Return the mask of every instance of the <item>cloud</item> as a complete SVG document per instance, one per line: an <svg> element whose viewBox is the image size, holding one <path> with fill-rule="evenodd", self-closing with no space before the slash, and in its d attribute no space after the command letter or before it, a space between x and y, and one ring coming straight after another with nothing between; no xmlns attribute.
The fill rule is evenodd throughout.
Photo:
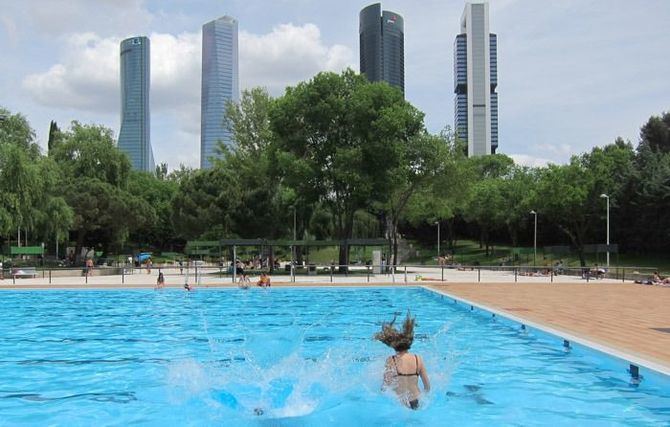
<svg viewBox="0 0 670 427"><path fill-rule="evenodd" d="M282 24L273 28L272 32L262 35L257 35L244 31L240 32L240 79L241 87L246 88L261 86L267 87L270 92L277 95L288 85L308 78L322 70L339 71L349 66L353 67L353 52L348 47L341 45L326 46L321 39L320 29L314 23L297 26L290 24Z"/></svg>
<svg viewBox="0 0 670 427"><path fill-rule="evenodd" d="M533 167L542 167L546 166L550 163L556 163L548 159L535 157L530 155L524 154L510 154L509 157L511 157L517 165Z"/></svg>
<svg viewBox="0 0 670 427"><path fill-rule="evenodd" d="M28 75L24 80L23 85L33 99L45 106L112 113L119 111L119 44L122 37L111 37L103 38L93 33L79 33L67 37L60 62L51 66L47 71ZM278 94L288 85L308 78L322 70L340 71L351 64L353 55L350 49L341 45L326 46L322 40L319 29L313 23L300 26L285 24L276 27L268 34L258 35L242 31L240 35L240 76L242 89L261 85ZM153 111L170 111L188 114L189 109L199 108L200 102L201 58L201 34L184 32L178 35L153 33L149 36L151 41L151 95Z"/></svg>
<svg viewBox="0 0 670 427"><path fill-rule="evenodd" d="M119 38L102 38L92 33L81 33L65 38L66 50L61 62L53 65L46 72L28 75L23 82L24 87L35 101L46 106L104 112L113 111L118 111L119 101L119 64L118 60Z"/></svg>
<svg viewBox="0 0 670 427"><path fill-rule="evenodd" d="M184 163L194 166L199 162L190 155L185 156L184 152L199 153L198 138L200 131L201 33L185 32L177 35L162 33L151 33L151 80L152 142L158 161L167 161L172 165ZM119 44L124 37L102 37L90 31L63 37L63 48L59 60L45 71L28 75L23 81L23 88L36 103L49 107L99 113L111 118L120 111L119 66ZM280 95L286 86L306 79L323 70L339 71L353 64L353 52L348 47L336 44L328 46L322 39L319 28L312 24L297 25L284 24L274 27L270 33L258 34L242 31L239 35L240 85L241 89L264 85L273 95Z"/></svg>
<svg viewBox="0 0 670 427"><path fill-rule="evenodd" d="M569 159L570 156L575 153L575 147L569 144L558 144L540 143L533 146L533 151L540 152L545 155L550 154L555 158L565 159Z"/></svg>

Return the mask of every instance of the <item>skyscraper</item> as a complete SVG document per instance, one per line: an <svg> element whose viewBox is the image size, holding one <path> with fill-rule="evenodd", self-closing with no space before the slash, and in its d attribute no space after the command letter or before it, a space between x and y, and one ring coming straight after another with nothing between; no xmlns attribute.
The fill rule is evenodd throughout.
<svg viewBox="0 0 670 427"><path fill-rule="evenodd" d="M153 172L155 168L153 152L150 142L150 108L149 101L150 79L150 42L147 37L142 36L125 39L120 43L121 115L121 126L118 141L118 147L129 156L133 168L137 170Z"/></svg>
<svg viewBox="0 0 670 427"><path fill-rule="evenodd" d="M219 140L228 145L232 144L232 136L224 124L225 107L227 102L231 100L237 102L239 98L238 43L238 23L233 17L224 16L203 25L202 55L201 118L201 156L200 160L201 168L207 168L211 166L210 158L217 155L216 147Z"/></svg>
<svg viewBox="0 0 670 427"><path fill-rule="evenodd" d="M373 82L384 81L398 88L404 93L404 22L402 17L396 13L388 11L382 11L380 2L363 8L359 16L360 66L360 72L366 75L369 80Z"/></svg>
<svg viewBox="0 0 670 427"><path fill-rule="evenodd" d="M457 35L454 44L454 79L455 101L455 130L458 137L468 143L468 156L494 154L498 146L498 96L496 92L497 84L497 35L489 33L489 6L486 0L473 0L466 4L461 20L461 34Z"/></svg>

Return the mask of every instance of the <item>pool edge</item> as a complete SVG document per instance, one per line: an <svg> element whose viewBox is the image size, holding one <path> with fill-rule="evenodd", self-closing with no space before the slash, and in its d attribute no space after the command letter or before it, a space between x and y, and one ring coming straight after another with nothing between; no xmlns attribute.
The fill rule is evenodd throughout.
<svg viewBox="0 0 670 427"><path fill-rule="evenodd" d="M541 331L558 339L566 340L572 343L578 344L605 355L636 366L643 367L670 380L670 365L668 365L647 359L642 356L621 350L611 346L593 341L591 339L581 336L535 321L528 320L510 313L479 303L474 302L462 297L456 296L445 291L422 285L418 287L426 290L449 298L464 304L495 315L516 323Z"/></svg>

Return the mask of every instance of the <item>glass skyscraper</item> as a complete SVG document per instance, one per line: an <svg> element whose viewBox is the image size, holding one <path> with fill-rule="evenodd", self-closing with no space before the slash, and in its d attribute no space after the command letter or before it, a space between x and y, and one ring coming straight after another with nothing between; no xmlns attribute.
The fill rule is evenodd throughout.
<svg viewBox="0 0 670 427"><path fill-rule="evenodd" d="M121 126L118 141L118 147L129 156L133 168L137 170L153 172L155 167L153 152L150 142L150 106L149 101L150 79L150 41L146 36L128 38L120 43L121 118Z"/></svg>
<svg viewBox="0 0 670 427"><path fill-rule="evenodd" d="M457 35L454 44L454 80L455 102L455 130L458 137L468 143L468 156L494 154L498 146L498 96L496 92L497 84L497 35L489 33L489 4L484 0L474 0L466 4L461 20L461 34Z"/></svg>
<svg viewBox="0 0 670 427"><path fill-rule="evenodd" d="M365 74L368 79L373 82L384 81L398 88L404 93L404 22L402 17L396 13L388 11L382 11L381 4L377 3L366 7L360 11L359 18L360 68L361 73Z"/></svg>
<svg viewBox="0 0 670 427"><path fill-rule="evenodd" d="M200 160L201 168L209 168L212 163L210 159L217 156L217 145L220 140L226 145L232 144L232 135L224 124L224 119L226 103L231 100L237 102L239 98L238 43L238 22L232 17L224 16L203 25L202 52L201 129L201 155Z"/></svg>

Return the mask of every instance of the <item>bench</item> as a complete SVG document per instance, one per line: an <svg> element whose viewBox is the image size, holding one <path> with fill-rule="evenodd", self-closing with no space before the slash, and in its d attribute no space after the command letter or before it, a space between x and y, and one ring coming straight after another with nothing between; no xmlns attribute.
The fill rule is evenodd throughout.
<svg viewBox="0 0 670 427"><path fill-rule="evenodd" d="M15 278L21 278L21 277L25 278L29 277L33 278L37 277L37 271L35 267L24 267L22 268L16 268L12 270L12 276Z"/></svg>

